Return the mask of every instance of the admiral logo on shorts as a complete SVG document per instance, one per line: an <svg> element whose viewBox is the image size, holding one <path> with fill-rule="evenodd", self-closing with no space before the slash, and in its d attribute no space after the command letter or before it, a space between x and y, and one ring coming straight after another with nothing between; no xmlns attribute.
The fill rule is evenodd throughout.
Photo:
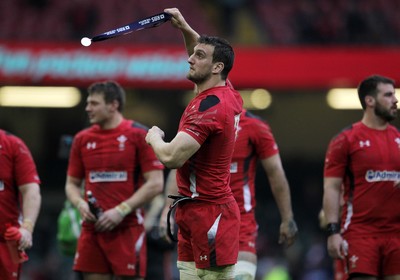
<svg viewBox="0 0 400 280"><path fill-rule="evenodd" d="M126 171L91 171L89 174L89 182L93 183L104 182L122 182L127 181L128 176Z"/></svg>
<svg viewBox="0 0 400 280"><path fill-rule="evenodd" d="M365 178L367 182L371 182L390 181L399 181L400 179L400 172L396 171L386 171L388 170L380 171L368 170L366 173Z"/></svg>

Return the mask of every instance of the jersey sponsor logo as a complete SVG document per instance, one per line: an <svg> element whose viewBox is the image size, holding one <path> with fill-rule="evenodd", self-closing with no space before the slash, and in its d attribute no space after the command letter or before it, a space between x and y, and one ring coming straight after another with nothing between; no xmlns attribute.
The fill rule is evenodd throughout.
<svg viewBox="0 0 400 280"><path fill-rule="evenodd" d="M89 176L89 182L93 183L102 182L120 182L127 181L128 176L126 171L108 171L110 172L104 171L90 171Z"/></svg>
<svg viewBox="0 0 400 280"><path fill-rule="evenodd" d="M365 178L367 182L371 182L390 181L399 181L400 179L400 172L396 171L389 171L385 170L381 171L369 170L366 173Z"/></svg>
<svg viewBox="0 0 400 280"><path fill-rule="evenodd" d="M232 162L230 166L230 173L237 173L238 171L238 163L236 162Z"/></svg>
<svg viewBox="0 0 400 280"><path fill-rule="evenodd" d="M0 191L3 191L4 189L4 183L1 179L0 181Z"/></svg>

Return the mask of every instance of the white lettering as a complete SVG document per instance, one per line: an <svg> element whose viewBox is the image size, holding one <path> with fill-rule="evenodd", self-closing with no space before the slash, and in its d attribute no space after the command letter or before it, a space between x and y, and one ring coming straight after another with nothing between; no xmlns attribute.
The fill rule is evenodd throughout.
<svg viewBox="0 0 400 280"><path fill-rule="evenodd" d="M101 172L95 171L91 171L89 174L89 182L93 183L100 182L120 182L127 181L128 177L128 176L126 171L118 171L110 172L112 171L107 172L105 171Z"/></svg>
<svg viewBox="0 0 400 280"><path fill-rule="evenodd" d="M388 170L380 171L368 170L366 173L365 178L367 182L371 182L390 181L399 181L400 179L400 172L396 171L386 171Z"/></svg>

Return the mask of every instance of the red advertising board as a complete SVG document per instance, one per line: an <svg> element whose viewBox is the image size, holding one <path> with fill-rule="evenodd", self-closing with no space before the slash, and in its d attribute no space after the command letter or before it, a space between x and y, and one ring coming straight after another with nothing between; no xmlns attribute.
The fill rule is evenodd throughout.
<svg viewBox="0 0 400 280"><path fill-rule="evenodd" d="M94 44L86 48L79 44L43 43L12 43L2 42L0 46L0 85L70 85L86 87L91 82L104 79L115 79L125 86L140 88L169 89L192 89L191 83L186 80L186 74L188 70L187 55L182 46L138 45L134 46L122 45L109 45ZM317 48L305 47L289 48L245 47L235 46L235 64L229 78L237 88L251 88L258 87L280 89L305 89L354 86L364 77L373 74L379 74L388 76L400 81L400 72L396 71L400 61L400 50L396 48L373 48L369 47L349 48L340 47L330 48Z"/></svg>

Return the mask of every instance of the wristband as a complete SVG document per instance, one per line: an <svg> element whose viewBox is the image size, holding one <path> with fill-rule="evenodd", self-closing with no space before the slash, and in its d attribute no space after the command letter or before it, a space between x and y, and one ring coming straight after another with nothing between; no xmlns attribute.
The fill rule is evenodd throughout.
<svg viewBox="0 0 400 280"><path fill-rule="evenodd" d="M21 227L27 230L31 233L33 233L34 226L32 220L31 220L27 218L25 219L24 219L22 224Z"/></svg>
<svg viewBox="0 0 400 280"><path fill-rule="evenodd" d="M131 213L132 212L132 208L125 202L122 202L122 203L115 207L115 208L119 214L123 217L124 217Z"/></svg>
<svg viewBox="0 0 400 280"><path fill-rule="evenodd" d="M340 233L340 224L338 223L328 223L326 227L326 231L328 236L329 236Z"/></svg>

